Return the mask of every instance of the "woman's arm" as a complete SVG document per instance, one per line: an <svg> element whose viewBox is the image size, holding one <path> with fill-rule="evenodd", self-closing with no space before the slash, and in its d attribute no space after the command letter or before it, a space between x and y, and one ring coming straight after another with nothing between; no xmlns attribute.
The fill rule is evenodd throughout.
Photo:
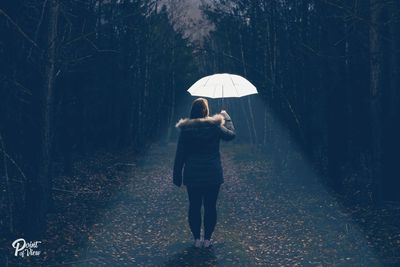
<svg viewBox="0 0 400 267"><path fill-rule="evenodd" d="M221 139L228 141L234 139L236 135L234 126L232 121L230 117L226 111L222 110L221 113L221 115L223 115L225 119L225 121L224 125L221 125Z"/></svg>
<svg viewBox="0 0 400 267"><path fill-rule="evenodd" d="M183 140L182 133L179 134L179 135L177 147L174 164L173 173L173 182L176 186L180 187L182 183L182 170L184 165L185 157L185 152L183 144Z"/></svg>

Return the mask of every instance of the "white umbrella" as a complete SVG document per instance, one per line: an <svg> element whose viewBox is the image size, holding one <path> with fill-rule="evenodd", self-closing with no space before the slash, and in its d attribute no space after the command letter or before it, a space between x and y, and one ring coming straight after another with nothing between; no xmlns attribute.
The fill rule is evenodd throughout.
<svg viewBox="0 0 400 267"><path fill-rule="evenodd" d="M222 74L216 74L204 77L199 80L192 85L187 91L193 96L199 96L213 98L240 97L244 96L258 93L256 87L244 78L238 75L224 73Z"/></svg>

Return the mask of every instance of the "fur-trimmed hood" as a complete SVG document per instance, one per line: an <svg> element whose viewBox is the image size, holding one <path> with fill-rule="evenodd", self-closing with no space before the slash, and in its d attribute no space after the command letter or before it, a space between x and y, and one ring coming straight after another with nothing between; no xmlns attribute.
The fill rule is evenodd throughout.
<svg viewBox="0 0 400 267"><path fill-rule="evenodd" d="M180 129L186 136L190 136L204 141L209 141L216 138L219 132L218 130L220 126L225 124L225 119L223 115L219 114L215 114L215 115L202 118L191 119L187 118L181 119L177 122L176 127Z"/></svg>
<svg viewBox="0 0 400 267"><path fill-rule="evenodd" d="M199 128L206 127L214 125L224 125L225 123L225 119L223 115L219 114L216 114L212 116L208 116L204 118L188 119L190 118L183 118L178 121L175 126L177 128L182 128L180 129L189 128Z"/></svg>

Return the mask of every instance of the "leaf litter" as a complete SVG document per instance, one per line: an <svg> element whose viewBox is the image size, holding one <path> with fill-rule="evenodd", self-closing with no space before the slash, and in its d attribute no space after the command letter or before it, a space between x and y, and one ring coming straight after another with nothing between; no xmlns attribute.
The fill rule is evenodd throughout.
<svg viewBox="0 0 400 267"><path fill-rule="evenodd" d="M49 226L43 242L45 250L41 257L20 260L9 263L24 266L146 266L310 266L366 266L395 265L400 263L400 237L399 208L396 203L384 208L355 205L343 205L340 198L329 193L320 183L298 178L290 168L283 170L274 164L273 155L254 151L249 145L222 145L222 154L225 182L221 188L218 206L218 222L214 235L214 247L210 250L192 248L191 236L186 217L188 204L185 189L173 187L171 178L175 145L153 145L144 155L135 155L130 151L115 153L103 153L77 163L73 176L56 176L55 186L66 190L56 191L54 196L57 209L48 216Z"/></svg>

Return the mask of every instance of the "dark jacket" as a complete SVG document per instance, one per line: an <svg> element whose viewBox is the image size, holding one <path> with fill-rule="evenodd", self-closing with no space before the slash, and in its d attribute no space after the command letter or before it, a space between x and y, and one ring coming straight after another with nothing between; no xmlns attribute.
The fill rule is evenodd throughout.
<svg viewBox="0 0 400 267"><path fill-rule="evenodd" d="M173 174L173 183L179 187L182 183L182 168L183 170L183 184L189 186L193 186L214 185L223 183L223 173L221 164L219 148L220 140L232 140L235 136L235 130L232 121L228 114L224 112L210 117L194 119L182 119L175 125L180 131L175 158Z"/></svg>

